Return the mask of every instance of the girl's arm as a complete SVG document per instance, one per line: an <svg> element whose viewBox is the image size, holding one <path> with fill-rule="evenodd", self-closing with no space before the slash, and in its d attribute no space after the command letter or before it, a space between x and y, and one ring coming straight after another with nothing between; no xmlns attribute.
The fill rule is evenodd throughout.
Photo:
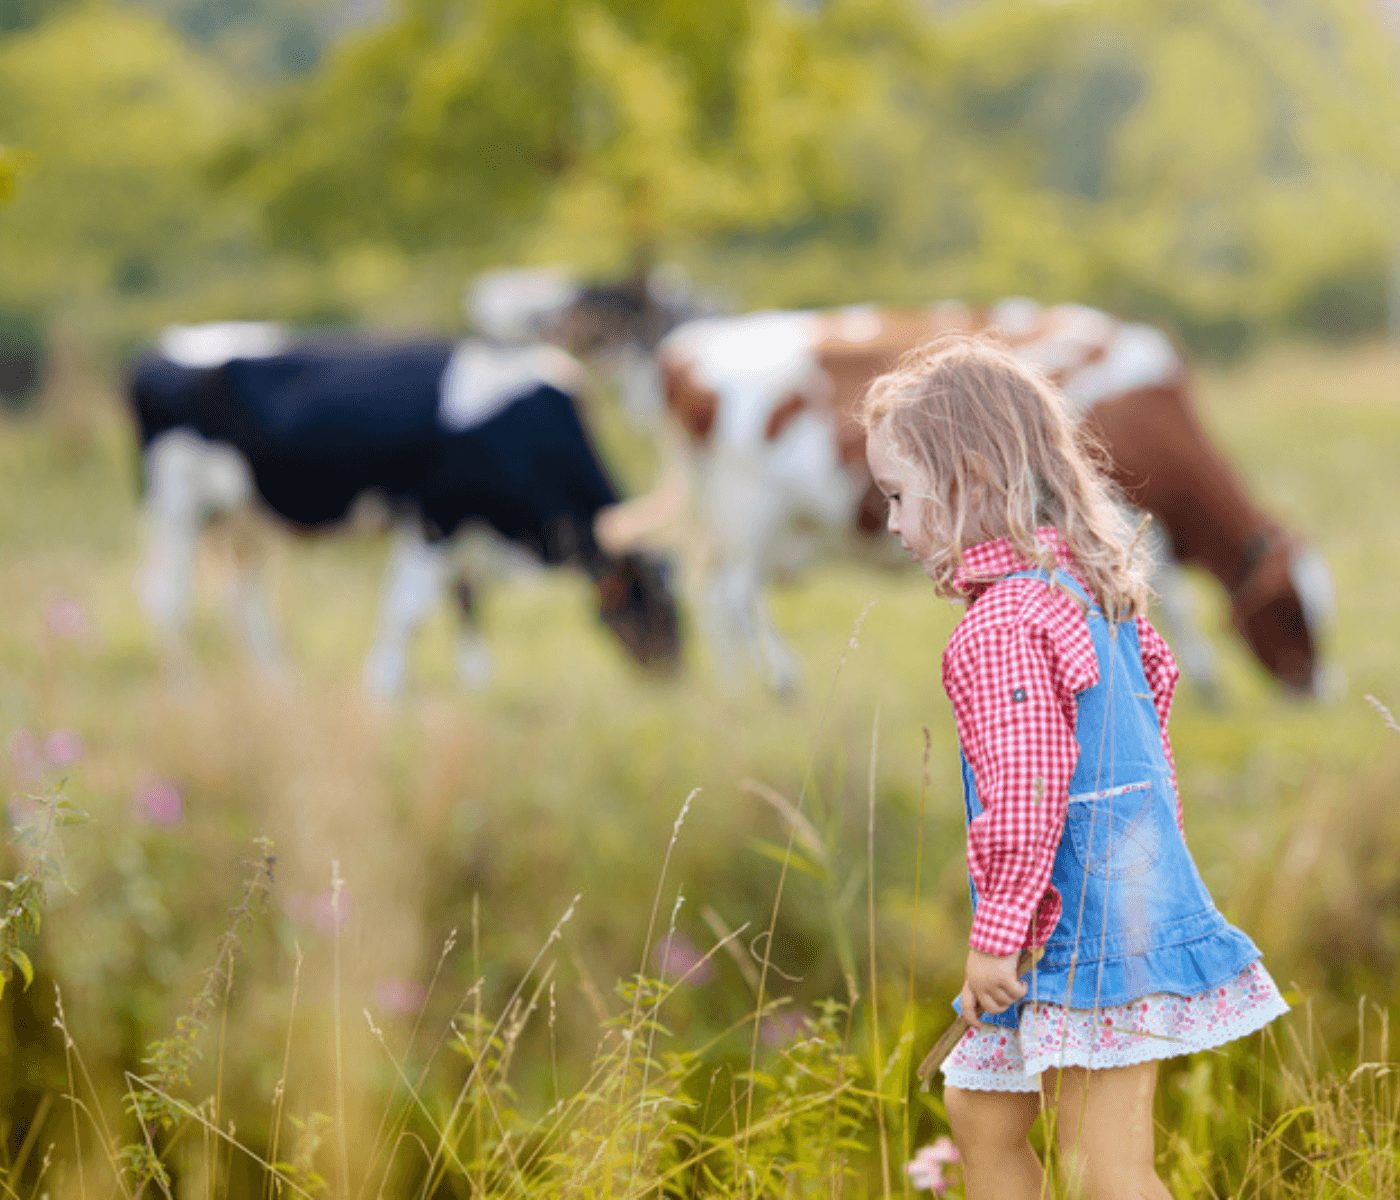
<svg viewBox="0 0 1400 1200"><path fill-rule="evenodd" d="M1180 673L1179 668L1168 645L1146 618L1139 616L1137 623L1144 673L1153 694L1154 706L1158 716L1162 743L1167 762L1171 770L1173 787L1176 798L1176 814L1178 826L1184 836L1183 812L1173 753L1168 732L1168 722Z"/></svg>
<svg viewBox="0 0 1400 1200"><path fill-rule="evenodd" d="M990 955L1012 955L1026 946L1043 944L1059 919L1062 901L1049 880L1065 821L1069 785L1080 752L1075 735L1075 693L1097 681L1097 669L1087 628L1083 630L1086 647L1021 621L988 625L953 640L944 659L944 681L984 811L969 825L968 860L979 900L969 940L971 947Z"/></svg>

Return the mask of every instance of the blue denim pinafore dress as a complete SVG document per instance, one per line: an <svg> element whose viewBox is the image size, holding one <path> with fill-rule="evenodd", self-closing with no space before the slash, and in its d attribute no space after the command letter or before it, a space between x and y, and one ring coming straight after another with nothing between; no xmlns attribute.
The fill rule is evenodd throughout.
<svg viewBox="0 0 1400 1200"><path fill-rule="evenodd" d="M1068 573L1033 569L1006 576L1049 580L1056 575L1089 607L1086 615L1098 662L1100 681L1076 695L1079 756L1071 781L1066 823L1053 865L1051 881L1062 897L1062 915L1044 947L1044 956L1026 976L1027 996L1007 1010L984 1019L1005 1027L1018 1027L1021 1005L1036 1000L1084 1010L1117 1005L1158 991L1191 996L1225 983L1262 955L1251 939L1226 921L1211 899L1178 828L1171 770L1161 744L1160 723L1143 667L1136 623L1130 620L1113 623ZM962 770L968 823L981 813L974 776L964 752ZM974 910L978 894L969 879Z"/></svg>

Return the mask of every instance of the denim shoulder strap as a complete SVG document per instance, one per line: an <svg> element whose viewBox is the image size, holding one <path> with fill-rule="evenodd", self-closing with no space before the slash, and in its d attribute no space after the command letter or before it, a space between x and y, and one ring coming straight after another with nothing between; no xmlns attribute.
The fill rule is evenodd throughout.
<svg viewBox="0 0 1400 1200"><path fill-rule="evenodd" d="M1003 578L1038 578L1048 582L1059 582L1066 586L1085 603L1089 610L1103 614L1095 601L1068 571L1062 571L1057 568L1049 572L1042 568L1033 568L1012 573Z"/></svg>

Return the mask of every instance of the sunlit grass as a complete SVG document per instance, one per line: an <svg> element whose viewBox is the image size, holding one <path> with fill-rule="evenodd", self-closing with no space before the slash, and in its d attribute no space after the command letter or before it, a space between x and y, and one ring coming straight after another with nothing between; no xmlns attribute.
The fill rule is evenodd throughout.
<svg viewBox="0 0 1400 1200"><path fill-rule="evenodd" d="M331 1195L416 1195L429 1177L445 1195L818 1194L903 1194L906 1155L946 1128L938 1098L911 1085L911 1069L948 1017L968 918L956 749L938 678L938 655L956 616L915 577L835 565L778 594L775 609L807 668L807 694L792 706L717 688L699 655L679 687L638 679L597 629L578 579L542 576L487 591L484 611L499 673L487 693L463 694L452 672L452 622L444 612L423 631L405 704L378 711L358 693L384 551L372 538L274 545L274 598L294 670L275 688L245 666L218 598L219 560L204 563L194 679L166 679L131 595L139 542L129 447L109 397L95 387L41 420L6 423L0 433L0 727L8 792L67 773L67 794L94 818L65 835L71 893L53 893L29 991L6 994L8 1077L0 1086L11 1185L25 1197L136 1194L113 1165L137 1132L122 1104L153 1042L171 1035L216 957L254 836L272 837L279 855L268 910L244 928L230 986L206 1024L181 1123L157 1143L178 1195L294 1195L324 1180ZM1221 907L1258 940L1296 1011L1260 1036L1165 1068L1159 1100L1162 1171L1181 1196L1395 1196L1397 1097L1384 1021L1395 1012L1400 934L1400 739L1363 697L1400 707L1400 605L1393 577L1400 516L1392 449L1400 442L1400 356L1289 349L1202 385L1210 424L1268 504L1318 543L1335 573L1341 611L1333 647L1350 683L1334 706L1300 706L1281 699L1222 630L1216 634L1230 706L1218 713L1183 688L1173 726L1192 848ZM608 422L606 439L641 483L648 461L631 436ZM1208 628L1221 624L1220 593L1198 581ZM681 979L662 970L692 951L703 964ZM53 604L72 601L82 620L54 628ZM57 983L71 1047L53 1026Z"/></svg>

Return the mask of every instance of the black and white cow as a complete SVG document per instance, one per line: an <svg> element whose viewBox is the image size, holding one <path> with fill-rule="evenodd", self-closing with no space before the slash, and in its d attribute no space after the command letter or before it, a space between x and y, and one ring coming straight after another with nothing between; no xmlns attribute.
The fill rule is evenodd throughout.
<svg viewBox="0 0 1400 1200"><path fill-rule="evenodd" d="M316 532L343 525L368 497L386 506L398 531L365 680L374 692L388 696L402 687L412 632L455 579L454 546L469 529L483 527L546 564L576 566L596 584L601 618L639 664L661 669L676 665L679 647L677 612L660 561L640 554L610 554L595 537L594 521L620 500L574 402L583 377L576 360L549 346L500 347L476 341L373 342L343 339L293 341L273 325L230 325L172 329L131 368L128 395L140 435L151 546L142 582L143 603L164 633L178 639L186 620L198 537L210 520L260 507L298 531ZM253 579L239 579L239 610L250 647L263 660L276 660L275 641ZM458 662L465 676L478 680L484 667L467 588L457 588L457 598L469 620Z"/></svg>
<svg viewBox="0 0 1400 1200"><path fill-rule="evenodd" d="M554 344L585 361L593 372L611 381L631 422L643 429L656 433L664 423L664 402L655 372L654 355L663 338L680 324L730 309L720 294L699 290L684 272L673 266L662 266L619 278L587 280L561 268L539 267L502 268L485 272L471 281L463 295L464 314L473 331L499 345Z"/></svg>

